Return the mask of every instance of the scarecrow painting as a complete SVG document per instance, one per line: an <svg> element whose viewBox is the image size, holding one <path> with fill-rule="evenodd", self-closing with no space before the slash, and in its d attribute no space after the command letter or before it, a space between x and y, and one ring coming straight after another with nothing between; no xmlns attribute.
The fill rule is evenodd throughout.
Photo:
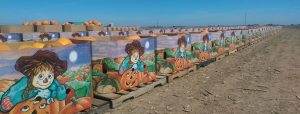
<svg viewBox="0 0 300 114"><path fill-rule="evenodd" d="M216 45L215 48L217 51L217 52L219 55L224 53L225 49L227 46L224 33L223 31L220 35L220 38L219 39L214 41L215 45Z"/></svg>
<svg viewBox="0 0 300 114"><path fill-rule="evenodd" d="M136 40L131 43L127 44L125 48L126 53L128 54L120 65L120 67L119 74L121 75L126 71L132 69L136 70L134 71L144 72L144 64L140 59L140 58L144 53L144 47L142 47L140 42Z"/></svg>
<svg viewBox="0 0 300 114"><path fill-rule="evenodd" d="M185 36L183 36L177 40L178 47L177 48L175 52L175 53L173 52L172 56L173 54L176 56L173 58L170 56L168 56L172 58L168 58L167 56L167 61L173 64L176 72L184 69L187 68L191 67L192 65L189 61L187 54L186 48L187 44L187 40L186 40ZM167 51L166 48L165 51Z"/></svg>
<svg viewBox="0 0 300 114"><path fill-rule="evenodd" d="M144 48L142 45L141 40L134 40L131 42L127 42L125 46L124 51L126 53L122 53L122 55L118 55L118 58L107 57L103 58L102 63L103 61L103 70L101 71L95 71L94 73L95 75L99 74L99 76L103 77L97 82L97 86L95 89L96 92L101 94L104 93L113 93L117 92L121 90L129 90L143 83L147 83L152 81L156 79L155 69L155 65L152 61L153 57L148 58L150 57L148 56L154 56L154 53L153 55L145 52L148 47L149 49L150 44L146 42L146 44ZM113 42L116 43L120 43L118 42ZM117 47L113 47L111 48L115 48Z"/></svg>
<svg viewBox="0 0 300 114"><path fill-rule="evenodd" d="M219 43L218 45L222 47L225 47L226 43L225 45L225 36L223 31L220 36Z"/></svg>
<svg viewBox="0 0 300 114"><path fill-rule="evenodd" d="M227 42L228 41L227 45L229 46L229 50L234 50L238 47L236 47L237 42L235 33L236 32L232 31L230 37L226 37Z"/></svg>
<svg viewBox="0 0 300 114"><path fill-rule="evenodd" d="M186 50L187 42L184 36L180 37L182 38L179 38L177 43L178 45L178 47L175 53L175 59L180 58L187 59L187 55Z"/></svg>
<svg viewBox="0 0 300 114"><path fill-rule="evenodd" d="M53 103L55 98L60 101L65 100L67 96L67 91L65 87L61 84L59 82L56 78L67 70L67 62L59 59L56 53L46 50L39 50L32 56L25 56L21 57L17 60L15 65L15 69L24 75L24 76L8 89L2 96L0 100L1 102L0 110L3 112L8 112L16 105L29 99L44 99L47 105Z"/></svg>
<svg viewBox="0 0 300 114"><path fill-rule="evenodd" d="M231 35L230 39L228 39L231 44L236 44L236 36L234 30L232 33L231 31Z"/></svg>

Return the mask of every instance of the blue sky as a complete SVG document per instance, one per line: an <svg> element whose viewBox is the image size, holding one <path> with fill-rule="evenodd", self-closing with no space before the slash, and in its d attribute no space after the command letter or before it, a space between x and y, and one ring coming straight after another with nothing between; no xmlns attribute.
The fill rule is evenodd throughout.
<svg viewBox="0 0 300 114"><path fill-rule="evenodd" d="M244 24L245 11L247 14L248 24L266 24L270 23L279 24L292 24L290 23L300 24L300 0L46 0L0 0L0 16L1 14L0 24L19 24L25 21L40 20L46 20L55 19L60 22L73 21L84 21L94 19L100 20L105 24L111 23L122 26L128 25L130 26L139 25L143 26L156 25L158 21L160 25L235 25Z"/></svg>

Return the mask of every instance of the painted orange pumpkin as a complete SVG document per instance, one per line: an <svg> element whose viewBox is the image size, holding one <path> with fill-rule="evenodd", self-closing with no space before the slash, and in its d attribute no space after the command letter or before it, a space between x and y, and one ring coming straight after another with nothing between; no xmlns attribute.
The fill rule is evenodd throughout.
<svg viewBox="0 0 300 114"><path fill-rule="evenodd" d="M94 64L93 66L93 70L95 70L99 72L103 72L103 65L101 64Z"/></svg>
<svg viewBox="0 0 300 114"><path fill-rule="evenodd" d="M77 99L78 98L76 94L74 89L72 87L68 88L71 90L69 91L67 96L65 100L66 105L67 104L72 102L72 99L73 97Z"/></svg>
<svg viewBox="0 0 300 114"><path fill-rule="evenodd" d="M57 79L61 84L64 84L70 81L70 78L67 76L58 76Z"/></svg>
<svg viewBox="0 0 300 114"><path fill-rule="evenodd" d="M139 81L141 80L142 74L141 72L136 71L133 69L129 70L128 70L122 74L121 80L120 83L122 90L129 90L131 88L139 85Z"/></svg>
<svg viewBox="0 0 300 114"><path fill-rule="evenodd" d="M190 62L186 60L184 62L184 68L191 68L193 64Z"/></svg>
<svg viewBox="0 0 300 114"><path fill-rule="evenodd" d="M61 113L59 111L65 106L65 102L63 101L59 101L56 99L54 99L54 102L48 105L46 104L46 100L44 99L39 99L37 100L33 99L29 99L16 105L9 113L10 114L57 114Z"/></svg>
<svg viewBox="0 0 300 114"><path fill-rule="evenodd" d="M186 64L184 59L182 58L177 58L175 61L175 65L174 63L175 67L175 70L178 71L183 70L185 68L185 64Z"/></svg>
<svg viewBox="0 0 300 114"><path fill-rule="evenodd" d="M155 72L148 72L148 66L146 65L144 65L144 72L142 74L139 82L142 83L146 83L156 80L156 76Z"/></svg>
<svg viewBox="0 0 300 114"><path fill-rule="evenodd" d="M46 100L44 99L35 100L33 99L29 99L16 105L9 113L10 114L40 114L44 113L42 114L50 113L50 106L46 105Z"/></svg>
<svg viewBox="0 0 300 114"><path fill-rule="evenodd" d="M232 50L236 49L236 45L232 44L229 44L229 50Z"/></svg>
<svg viewBox="0 0 300 114"><path fill-rule="evenodd" d="M84 110L90 109L92 106L92 98L90 97L85 97L77 99L73 97L71 101L72 101L72 102L66 105L60 112L60 114L74 114Z"/></svg>
<svg viewBox="0 0 300 114"><path fill-rule="evenodd" d="M219 47L216 49L218 49L217 53L219 54L223 54L225 52L224 47Z"/></svg>
<svg viewBox="0 0 300 114"><path fill-rule="evenodd" d="M209 59L210 58L210 54L207 52L200 52L200 56L199 61L202 62L203 62Z"/></svg>
<svg viewBox="0 0 300 114"><path fill-rule="evenodd" d="M157 80L156 79L156 74L154 72L150 72L148 73L143 73L142 76L141 80L142 79L140 82L145 83L153 81Z"/></svg>

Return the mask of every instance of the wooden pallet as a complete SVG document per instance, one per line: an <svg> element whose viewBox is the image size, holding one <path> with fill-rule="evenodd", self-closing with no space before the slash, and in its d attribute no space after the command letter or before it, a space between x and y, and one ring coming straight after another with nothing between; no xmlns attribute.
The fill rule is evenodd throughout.
<svg viewBox="0 0 300 114"><path fill-rule="evenodd" d="M193 72L197 70L196 67L197 69L196 65L193 65L191 68L185 69L172 74L160 74L160 76L166 76L167 80L167 83L169 83L173 81L174 79L179 78L185 76L190 72Z"/></svg>
<svg viewBox="0 0 300 114"><path fill-rule="evenodd" d="M87 111L77 113L80 114L101 114L106 113L104 112L110 109L109 101L107 101L99 99L93 99L93 105L92 109Z"/></svg>
<svg viewBox="0 0 300 114"><path fill-rule="evenodd" d="M216 61L219 61L226 56L226 53L222 53L224 54L220 54L216 57Z"/></svg>
<svg viewBox="0 0 300 114"><path fill-rule="evenodd" d="M115 108L123 104L123 102L127 101L128 100L133 99L142 95L152 90L158 86L161 86L167 83L167 81L166 76L157 76L157 80L153 82L146 84L144 84L138 87L135 87L128 91L122 91L117 93L105 94L94 93L94 97L97 99L99 99L104 100L109 102L109 107L111 108Z"/></svg>
<svg viewBox="0 0 300 114"><path fill-rule="evenodd" d="M240 51L246 47L245 45L240 45L237 49L237 51Z"/></svg>
<svg viewBox="0 0 300 114"><path fill-rule="evenodd" d="M228 52L229 55L233 54L237 52L237 49L235 49Z"/></svg>
<svg viewBox="0 0 300 114"><path fill-rule="evenodd" d="M229 49L227 49L229 48L225 49L225 55L228 56L229 54Z"/></svg>

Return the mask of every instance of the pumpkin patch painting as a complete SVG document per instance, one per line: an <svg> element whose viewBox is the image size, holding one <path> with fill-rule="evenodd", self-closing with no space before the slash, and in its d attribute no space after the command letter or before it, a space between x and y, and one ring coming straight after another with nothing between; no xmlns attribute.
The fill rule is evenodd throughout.
<svg viewBox="0 0 300 114"><path fill-rule="evenodd" d="M228 45L226 44L225 35L224 31L218 32L221 34L217 34L220 36L218 38L213 41L214 47L217 51L217 52L219 55L224 53L225 52L225 48L228 48Z"/></svg>
<svg viewBox="0 0 300 114"><path fill-rule="evenodd" d="M155 52L155 42L156 42L155 38L143 38L139 40L128 40L108 41L102 42L102 48L98 47L95 49L93 49L93 77L94 91L100 94L115 93L122 90L129 90L134 87L156 80L156 76L155 57L154 50Z"/></svg>
<svg viewBox="0 0 300 114"><path fill-rule="evenodd" d="M194 51L197 55L200 63L201 62L202 62L206 61L211 58L211 54L212 52L216 52L216 48L211 46L213 45L212 44L211 40L213 40L217 38L215 35L217 35L217 33L213 34L215 33L207 33L202 35L204 36L201 39L202 41L198 43L198 42L193 43L193 47Z"/></svg>
<svg viewBox="0 0 300 114"><path fill-rule="evenodd" d="M192 64L190 60L193 60L191 59L195 58L195 54L190 51L190 47L191 41L190 37L188 37L184 35L179 35L175 36L161 36L157 38L157 57L156 55L157 62L157 72L161 74L170 74L178 72L184 69L192 67ZM189 46L189 50L188 48Z"/></svg>
<svg viewBox="0 0 300 114"><path fill-rule="evenodd" d="M30 49L24 50L21 51L17 50L4 51L0 53L0 104L0 113L21 114L71 114L69 113L64 113L64 110L75 110L75 113L91 108L92 101L91 86L90 63L91 59L90 52L90 43L84 43L58 48ZM89 99L84 102L85 107L78 111L76 107L68 106L73 104L80 105L82 98Z"/></svg>
<svg viewBox="0 0 300 114"><path fill-rule="evenodd" d="M225 39L228 46L229 46L229 50L235 50L237 47L237 40L236 33L233 31L226 31L225 35Z"/></svg>

